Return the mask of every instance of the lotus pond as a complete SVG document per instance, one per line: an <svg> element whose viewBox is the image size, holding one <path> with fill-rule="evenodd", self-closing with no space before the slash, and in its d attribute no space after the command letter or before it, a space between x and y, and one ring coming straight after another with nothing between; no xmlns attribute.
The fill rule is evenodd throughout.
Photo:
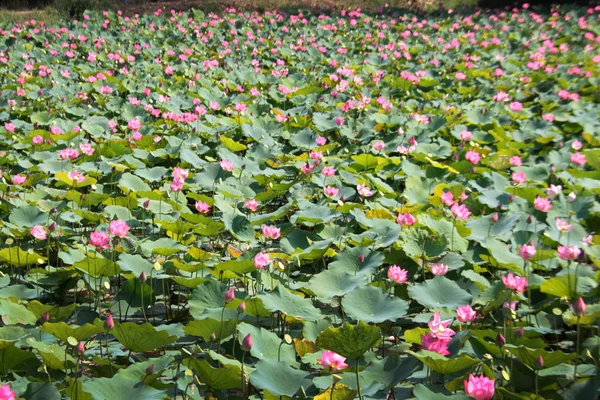
<svg viewBox="0 0 600 400"><path fill-rule="evenodd" d="M525 5L515 9L425 13L386 9L368 13L357 10L326 13L238 12L230 8L220 15L191 11L127 17L116 12L87 13L82 20L50 26L38 21L0 27L0 390L0 399L199 399L203 398L318 399L590 399L598 397L600 350L598 291L600 256L600 93L600 8L570 7L538 8Z"/></svg>

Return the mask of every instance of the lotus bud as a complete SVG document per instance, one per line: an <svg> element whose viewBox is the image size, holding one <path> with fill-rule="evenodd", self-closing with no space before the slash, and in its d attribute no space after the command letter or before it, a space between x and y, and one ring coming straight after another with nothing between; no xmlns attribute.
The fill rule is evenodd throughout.
<svg viewBox="0 0 600 400"><path fill-rule="evenodd" d="M568 195L567 200L570 202L574 202L577 198L576 194L573 192L572 192Z"/></svg>
<svg viewBox="0 0 600 400"><path fill-rule="evenodd" d="M147 276L145 272L143 271L142 271L139 277L139 279L142 283L146 281L147 280Z"/></svg>
<svg viewBox="0 0 600 400"><path fill-rule="evenodd" d="M510 202L514 201L514 197L516 197L512 194L510 194L508 200L509 198L509 202Z"/></svg>
<svg viewBox="0 0 600 400"><path fill-rule="evenodd" d="M533 217L530 215L527 220L527 223L530 224L533 222Z"/></svg>
<svg viewBox="0 0 600 400"><path fill-rule="evenodd" d="M154 364L152 364L146 368L145 373L147 375L152 375L154 372L155 368Z"/></svg>
<svg viewBox="0 0 600 400"><path fill-rule="evenodd" d="M85 348L83 342L80 341L76 347L77 352L81 355L83 355L85 351Z"/></svg>
<svg viewBox="0 0 600 400"><path fill-rule="evenodd" d="M579 317L583 316L586 312L587 308L587 306L582 297L580 297L572 306L573 311L575 315Z"/></svg>
<svg viewBox="0 0 600 400"><path fill-rule="evenodd" d="M506 344L506 340L504 336L502 334L498 334L496 338L496 344L498 347L502 347Z"/></svg>
<svg viewBox="0 0 600 400"><path fill-rule="evenodd" d="M112 313L111 315L110 313L104 323L104 329L108 331L113 329L115 325L114 324Z"/></svg>
<svg viewBox="0 0 600 400"><path fill-rule="evenodd" d="M359 264L363 262L364 262L365 257L364 254L360 254L357 259L357 260Z"/></svg>
<svg viewBox="0 0 600 400"><path fill-rule="evenodd" d="M149 199L145 201L144 201L143 206L146 210L148 208L150 204L150 200Z"/></svg>
<svg viewBox="0 0 600 400"><path fill-rule="evenodd" d="M216 335L213 331L210 336L210 341L214 342L215 340L216 342Z"/></svg>
<svg viewBox="0 0 600 400"><path fill-rule="evenodd" d="M524 336L524 328L522 327L520 327L516 329L515 334L515 338L518 339Z"/></svg>
<svg viewBox="0 0 600 400"><path fill-rule="evenodd" d="M224 299L225 303L230 303L234 300L235 296L234 292L234 288L231 288L227 291L226 291L224 295Z"/></svg>
<svg viewBox="0 0 600 400"><path fill-rule="evenodd" d="M243 301L238 305L237 309L238 313L245 313L246 307L245 301Z"/></svg>
<svg viewBox="0 0 600 400"><path fill-rule="evenodd" d="M544 368L544 361L542 355L541 355L536 359L535 364L535 369L540 370Z"/></svg>
<svg viewBox="0 0 600 400"><path fill-rule="evenodd" d="M494 213L491 218L491 220L494 224L495 223L498 221L499 217L498 213Z"/></svg>
<svg viewBox="0 0 600 400"><path fill-rule="evenodd" d="M250 333L243 339L241 347L245 351L250 351L252 347L252 338Z"/></svg>
<svg viewBox="0 0 600 400"><path fill-rule="evenodd" d="M46 312L40 317L40 321L42 324L49 321L50 317L48 312Z"/></svg>

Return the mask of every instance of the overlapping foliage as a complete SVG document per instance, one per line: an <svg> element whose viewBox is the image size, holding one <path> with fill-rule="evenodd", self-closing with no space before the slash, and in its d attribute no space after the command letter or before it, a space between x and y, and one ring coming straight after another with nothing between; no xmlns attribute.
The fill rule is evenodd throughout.
<svg viewBox="0 0 600 400"><path fill-rule="evenodd" d="M370 15L357 10L332 14L263 12L207 15L197 11L128 17L112 13L88 13L83 20L50 27L38 21L0 29L1 204L0 351L2 381L23 398L119 399L208 398L382 398L461 399L470 396L511 398L596 398L599 355L598 316L599 215L599 9L572 8L536 9L524 8L424 15L388 10Z"/></svg>

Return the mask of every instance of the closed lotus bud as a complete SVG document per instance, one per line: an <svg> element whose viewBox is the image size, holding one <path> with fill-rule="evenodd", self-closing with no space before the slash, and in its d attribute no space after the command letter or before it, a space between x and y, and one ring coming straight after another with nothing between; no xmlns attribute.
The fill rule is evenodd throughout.
<svg viewBox="0 0 600 400"><path fill-rule="evenodd" d="M142 283L146 281L147 280L147 276L145 272L143 271L142 271L139 277L139 279Z"/></svg>
<svg viewBox="0 0 600 400"><path fill-rule="evenodd" d="M504 336L502 334L498 334L496 338L496 344L498 347L502 347L506 344L506 340Z"/></svg>
<svg viewBox="0 0 600 400"><path fill-rule="evenodd" d="M494 224L495 223L498 221L499 217L498 213L494 213L491 218L491 220Z"/></svg>
<svg viewBox="0 0 600 400"><path fill-rule="evenodd" d="M210 337L210 341L214 342L215 340L216 342L216 335L213 331L213 333L211 333Z"/></svg>
<svg viewBox="0 0 600 400"><path fill-rule="evenodd" d="M578 316L582 316L586 313L587 307L587 306L582 297L580 297L573 305L572 307L574 314Z"/></svg>
<svg viewBox="0 0 600 400"><path fill-rule="evenodd" d="M83 192L80 196L80 200L84 200L85 199L85 195Z"/></svg>
<svg viewBox="0 0 600 400"><path fill-rule="evenodd" d="M237 310L240 313L245 313L246 307L245 301L243 301L238 305Z"/></svg>
<svg viewBox="0 0 600 400"><path fill-rule="evenodd" d="M514 197L516 197L512 194L510 194L508 199L509 199L510 202L514 201Z"/></svg>
<svg viewBox="0 0 600 400"><path fill-rule="evenodd" d="M520 338L524 336L524 329L523 327L519 327L515 332L515 338Z"/></svg>
<svg viewBox="0 0 600 400"><path fill-rule="evenodd" d="M148 375L150 375L154 373L155 368L154 364L152 364L146 368L145 373Z"/></svg>
<svg viewBox="0 0 600 400"><path fill-rule="evenodd" d="M567 198L569 202L574 202L577 198L576 194L573 192L571 192L568 196Z"/></svg>
<svg viewBox="0 0 600 400"><path fill-rule="evenodd" d="M536 359L535 364L535 369L540 370L544 368L544 361L542 356L541 355Z"/></svg>
<svg viewBox="0 0 600 400"><path fill-rule="evenodd" d="M365 257L364 254L360 254L357 259L357 260L359 264L363 262L364 262Z"/></svg>
<svg viewBox="0 0 600 400"><path fill-rule="evenodd" d="M114 328L114 323L112 314L109 314L107 318L104 323L104 327L106 331L111 330Z"/></svg>
<svg viewBox="0 0 600 400"><path fill-rule="evenodd" d="M144 201L143 206L146 210L148 208L150 204L150 200L149 199L145 201Z"/></svg>
<svg viewBox="0 0 600 400"><path fill-rule="evenodd" d="M56 225L57 224L53 222L53 223L48 226L49 231L55 231L57 227Z"/></svg>
<svg viewBox="0 0 600 400"><path fill-rule="evenodd" d="M77 352L81 355L83 355L85 351L85 348L83 342L80 341L76 347Z"/></svg>
<svg viewBox="0 0 600 400"><path fill-rule="evenodd" d="M234 292L234 288L231 288L227 291L226 291L224 295L224 299L225 303L230 303L234 300L235 296Z"/></svg>
<svg viewBox="0 0 600 400"><path fill-rule="evenodd" d="M252 347L252 338L250 333L243 339L241 347L245 351L250 351Z"/></svg>
<svg viewBox="0 0 600 400"><path fill-rule="evenodd" d="M533 217L530 215L527 220L527 223L530 224L533 222Z"/></svg>
<svg viewBox="0 0 600 400"><path fill-rule="evenodd" d="M45 312L41 317L40 319L42 323L48 322L50 318L49 313L47 312Z"/></svg>

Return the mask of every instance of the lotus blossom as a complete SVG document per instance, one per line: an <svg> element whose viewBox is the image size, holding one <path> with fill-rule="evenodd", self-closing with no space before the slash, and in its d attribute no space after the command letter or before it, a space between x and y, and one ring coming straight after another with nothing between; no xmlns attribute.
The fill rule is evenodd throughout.
<svg viewBox="0 0 600 400"><path fill-rule="evenodd" d="M552 205L551 201L547 198L543 198L539 196L537 196L534 201L534 208L543 212L547 212L551 210L552 209Z"/></svg>
<svg viewBox="0 0 600 400"><path fill-rule="evenodd" d="M454 217L458 218L462 220L468 220L468 219L471 214L470 210L463 204L455 203L454 203L451 209L451 211L454 216Z"/></svg>
<svg viewBox="0 0 600 400"><path fill-rule="evenodd" d="M477 314L476 313L472 308L471 306L467 304L468 305L463 305L458 307L456 311L456 315L458 320L463 323L467 322L471 322L475 319Z"/></svg>
<svg viewBox="0 0 600 400"><path fill-rule="evenodd" d="M571 162L577 165L583 165L587 163L586 155L582 153L575 153L571 155Z"/></svg>
<svg viewBox="0 0 600 400"><path fill-rule="evenodd" d="M204 214L208 214L210 211L210 206L209 204L202 201L196 201L195 206L196 210L201 213Z"/></svg>
<svg viewBox="0 0 600 400"><path fill-rule="evenodd" d="M495 389L495 381L484 376L475 376L470 373L468 381L464 381L464 385L465 393L469 396L477 400L490 400L493 398Z"/></svg>
<svg viewBox="0 0 600 400"><path fill-rule="evenodd" d="M556 228L561 232L566 232L564 233L570 232L573 226L573 225L566 223L568 222L557 217L556 222Z"/></svg>
<svg viewBox="0 0 600 400"><path fill-rule="evenodd" d="M12 175L11 179L13 183L17 185L21 185L25 183L27 180L27 175L21 174L17 174L13 176Z"/></svg>
<svg viewBox="0 0 600 400"><path fill-rule="evenodd" d="M517 184L522 184L526 182L527 181L526 176L524 172L513 172L512 175L512 180Z"/></svg>
<svg viewBox="0 0 600 400"><path fill-rule="evenodd" d="M16 393L11 389L10 385L6 384L8 385L1 385L0 388L0 400L16 400Z"/></svg>
<svg viewBox="0 0 600 400"><path fill-rule="evenodd" d="M441 355L445 356L450 354L448 348L449 340L440 339L434 336L430 333L428 333L421 337L422 344L424 349L430 351L435 352Z"/></svg>
<svg viewBox="0 0 600 400"><path fill-rule="evenodd" d="M321 365L326 369L334 373L344 369L348 367L349 365L345 363L346 358L341 356L338 354L329 350L326 350L322 352L321 358L316 362Z"/></svg>
<svg viewBox="0 0 600 400"><path fill-rule="evenodd" d="M332 198L337 196L339 191L340 190L335 187L331 186L326 186L324 189L324 191L325 195Z"/></svg>
<svg viewBox="0 0 600 400"><path fill-rule="evenodd" d="M255 255L254 260L254 266L258 269L264 269L273 262L268 253L267 253L260 252Z"/></svg>
<svg viewBox="0 0 600 400"><path fill-rule="evenodd" d="M581 248L580 250L578 246L575 245L571 245L573 246L558 246L557 251L558 256L562 259L565 260L575 260L579 257L581 253Z"/></svg>
<svg viewBox="0 0 600 400"><path fill-rule="evenodd" d="M452 320L450 319L441 321L441 316L440 312L435 312L433 316L430 319L428 323L430 330L431 335L437 338L444 340L450 340L455 333L452 329L448 328L449 325Z"/></svg>
<svg viewBox="0 0 600 400"><path fill-rule="evenodd" d="M106 232L102 231L95 231L97 232L92 232L90 235L89 243L94 246L95 246L97 250L104 250L109 248L110 237L109 236Z"/></svg>
<svg viewBox="0 0 600 400"><path fill-rule="evenodd" d="M336 171L333 167L329 166L325 166L321 171L321 172L324 176L329 177L334 176Z"/></svg>
<svg viewBox="0 0 600 400"><path fill-rule="evenodd" d="M518 167L518 166L522 166L522 161L520 157L518 156L512 156L509 160L510 165Z"/></svg>
<svg viewBox="0 0 600 400"><path fill-rule="evenodd" d="M109 232L113 235L117 237L126 237L130 229L126 222L122 220L114 220L110 222L109 227Z"/></svg>
<svg viewBox="0 0 600 400"><path fill-rule="evenodd" d="M368 186L363 184L359 184L358 186L357 184L357 191L361 196L366 197L371 197L373 194Z"/></svg>
<svg viewBox="0 0 600 400"><path fill-rule="evenodd" d="M258 202L255 199L245 200L245 207L250 210L255 212L256 211L257 211L258 206Z"/></svg>
<svg viewBox="0 0 600 400"><path fill-rule="evenodd" d="M274 240L279 238L280 236L280 228L270 225L263 225L262 230L262 235L266 238L274 239Z"/></svg>
<svg viewBox="0 0 600 400"><path fill-rule="evenodd" d="M519 255L525 260L531 259L535 256L537 252L534 243L529 243L531 244L521 246L519 250Z"/></svg>
<svg viewBox="0 0 600 400"><path fill-rule="evenodd" d="M403 226L405 226L403 225L410 226L416 223L416 219L412 214L408 213L403 213L405 214L399 214L396 221L399 225Z"/></svg>
<svg viewBox="0 0 600 400"><path fill-rule="evenodd" d="M513 290L520 293L524 292L527 286L528 282L525 277L520 277L515 275L511 272L509 272L508 275L502 276L501 278L504 284L508 289Z"/></svg>
<svg viewBox="0 0 600 400"><path fill-rule="evenodd" d="M230 172L233 171L234 167L234 163L228 160L221 160L220 163L221 168L226 171Z"/></svg>
<svg viewBox="0 0 600 400"><path fill-rule="evenodd" d="M75 184L82 182L85 180L85 176L76 170L67 173L67 177Z"/></svg>
<svg viewBox="0 0 600 400"><path fill-rule="evenodd" d="M189 174L189 170L180 168L179 167L175 167L173 170L173 175L175 179L178 179L183 181L188 178Z"/></svg>
<svg viewBox="0 0 600 400"><path fill-rule="evenodd" d="M470 150L465 154L465 159L473 164L478 164L481 158L481 156L478 152Z"/></svg>
<svg viewBox="0 0 600 400"><path fill-rule="evenodd" d="M554 185L552 183L548 189L546 189L546 193L550 199L554 199L554 198L562 193L562 186L560 185Z"/></svg>
<svg viewBox="0 0 600 400"><path fill-rule="evenodd" d="M390 280L399 284L405 283L407 281L407 277L408 271L404 269L403 269L396 265L391 265L387 271L387 275Z"/></svg>
<svg viewBox="0 0 600 400"><path fill-rule="evenodd" d="M448 265L440 263L434 263L430 264L430 269L432 274L437 276L441 276L445 275L448 271Z"/></svg>
<svg viewBox="0 0 600 400"><path fill-rule="evenodd" d="M46 229L42 226L38 225L34 225L30 230L30 232L36 239L40 240L44 240L47 239L47 233Z"/></svg>

